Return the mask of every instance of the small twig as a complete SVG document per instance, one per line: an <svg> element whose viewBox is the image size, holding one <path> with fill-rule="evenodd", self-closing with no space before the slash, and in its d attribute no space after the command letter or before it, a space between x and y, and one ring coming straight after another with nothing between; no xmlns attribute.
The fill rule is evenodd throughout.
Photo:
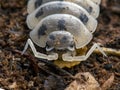
<svg viewBox="0 0 120 90"><path fill-rule="evenodd" d="M32 56L31 55L24 53L26 54L22 54L29 59L33 68L34 68L36 74L37 73L39 72L39 68L40 69L46 73L51 75L56 76L54 73L50 72L47 70L42 67L44 66L40 67L35 61L37 60ZM14 50L14 52L21 54L22 52L18 50Z"/></svg>
<svg viewBox="0 0 120 90"><path fill-rule="evenodd" d="M63 75L63 73L69 76L74 79L75 79L73 75L66 71L60 68L51 62L47 60L43 59L40 59L38 60L44 63L48 66L52 68L54 68L52 69L62 73Z"/></svg>
<svg viewBox="0 0 120 90"><path fill-rule="evenodd" d="M40 69L48 74L56 77L61 77L59 76L58 75L53 73L46 69L42 66L39 66Z"/></svg>
<svg viewBox="0 0 120 90"><path fill-rule="evenodd" d="M120 77L120 73L116 72L115 71L115 75L119 77Z"/></svg>
<svg viewBox="0 0 120 90"><path fill-rule="evenodd" d="M74 79L74 76L68 72L62 69L55 65L51 62L47 60L41 59L38 58L38 60L44 63L48 66L52 68L52 69L62 73L63 74L64 72L64 74L69 76L70 78ZM33 64L33 67L36 71L37 74L39 72L39 68L45 71L45 72L50 74L56 76L56 75L52 73L47 70L44 69L44 68L37 66L39 65L35 62L35 58L34 57L30 55L25 53L26 54L22 54L29 59L32 64L33 62L32 66ZM22 52L18 50L11 50L16 53L21 54Z"/></svg>
<svg viewBox="0 0 120 90"><path fill-rule="evenodd" d="M29 59L33 68L34 68L36 75L39 71L39 68L37 63L36 62L35 58L34 57L30 55L25 53L26 54L22 54ZM18 50L12 50L12 52L16 53L21 54L22 52Z"/></svg>
<svg viewBox="0 0 120 90"><path fill-rule="evenodd" d="M108 9L108 10L112 11L112 12L120 14L120 6L114 6Z"/></svg>
<svg viewBox="0 0 120 90"><path fill-rule="evenodd" d="M102 47L102 49L107 55L111 55L115 56L120 57L120 50L112 49L113 48L108 48ZM98 54L102 54L97 48L96 50L95 48L94 53Z"/></svg>
<svg viewBox="0 0 120 90"><path fill-rule="evenodd" d="M43 59L40 59L38 58L39 61L44 63L51 68L53 69L51 70L55 70L59 72L59 74L62 74L63 76L63 74L68 76L72 78L73 79L75 79L73 75L66 71L60 68L51 62L47 60ZM102 47L103 51L108 55L112 55L120 57L120 50L117 50L109 48ZM32 56L28 54L24 54L24 56L26 56L31 62L33 66L36 71L37 72L38 72L40 67L38 65L35 61L35 58ZM99 54L101 54L99 50L97 48L94 52L94 53ZM16 50L12 51L14 50L11 51L21 54L21 51ZM47 73L48 73L48 72L47 71Z"/></svg>
<svg viewBox="0 0 120 90"><path fill-rule="evenodd" d="M38 66L38 64L34 61L36 61L34 57L30 55L25 53L26 54L22 54L29 59L33 68L34 68L36 74L39 72L39 68L40 69L46 73L56 77L60 77L59 76L43 68L43 66L41 67L42 66ZM22 52L18 50L11 50L14 52L21 54Z"/></svg>

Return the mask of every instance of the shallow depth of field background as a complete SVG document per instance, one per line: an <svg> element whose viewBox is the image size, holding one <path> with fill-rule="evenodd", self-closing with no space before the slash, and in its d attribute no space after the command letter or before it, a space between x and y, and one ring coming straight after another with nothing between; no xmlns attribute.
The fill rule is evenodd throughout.
<svg viewBox="0 0 120 90"><path fill-rule="evenodd" d="M47 79L54 74L56 74L61 77L60 78L60 79L55 80L58 84L53 84L54 80L54 78L52 79L53 81L49 81L50 85L49 83L48 87L51 88L52 83L54 88L53 90L63 90L71 81L68 76L67 80L65 75L61 75L49 66L42 64L40 65L42 65L41 69L35 69L37 68L35 63L31 62L31 59L38 63L39 61L35 58L30 58L29 55L34 57L29 47L28 52L29 56L22 56L19 52L17 54L16 50L22 51L26 42L29 37L29 33L30 31L27 26L26 23L27 10L26 12L27 1L25 0L0 0L0 87L4 88L8 90L12 88L15 90L44 90L45 84L46 79ZM98 20L98 26L96 32L94 33L94 37L91 43L96 42L101 43L101 45L108 48L119 49L120 49L120 1L118 0L102 0L100 14ZM75 74L79 72L90 72L96 79L101 85L110 77L111 73L115 73L115 79L110 89L107 90L120 90L120 57L114 56L112 56L112 55L107 58L98 55L92 54L88 59L87 61L83 62L82 62L78 65L71 68L72 69L65 68L63 69L74 75ZM47 70L49 71L44 71Z"/></svg>

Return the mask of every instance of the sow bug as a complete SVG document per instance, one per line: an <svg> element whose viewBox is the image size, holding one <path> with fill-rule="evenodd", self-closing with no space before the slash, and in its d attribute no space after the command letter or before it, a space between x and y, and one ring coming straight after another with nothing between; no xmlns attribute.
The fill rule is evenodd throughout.
<svg viewBox="0 0 120 90"><path fill-rule="evenodd" d="M78 56L76 56L75 52L76 50L85 46L92 40L93 36L94 35L92 35L95 30L97 26L97 22L96 18L98 17L99 13L99 5L101 1L102 0L29 0L27 8L29 14L26 21L29 28L33 30L30 33L30 39L28 39L25 47L23 51L23 53L25 52L28 47L29 44L35 56L36 57L45 59L50 60L57 60L60 56L61 51L62 53L62 57L63 61L83 61L87 59L92 53L96 48L105 56L107 55L102 51L102 50L99 45L95 43L90 49L87 53L86 55ZM45 48L48 53L49 54L45 54L38 52L37 51L33 43L33 42L37 45L42 48Z"/></svg>

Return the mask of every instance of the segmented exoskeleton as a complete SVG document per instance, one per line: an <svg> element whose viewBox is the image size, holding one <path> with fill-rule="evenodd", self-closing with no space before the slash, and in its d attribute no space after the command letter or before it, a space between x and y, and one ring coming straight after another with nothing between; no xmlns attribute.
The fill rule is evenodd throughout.
<svg viewBox="0 0 120 90"><path fill-rule="evenodd" d="M100 45L94 44L92 47L88 52L86 55L80 56L76 56L76 54L72 54L76 51L74 50L81 48L85 46L90 42L93 37L92 33L96 30L97 25L97 21L96 18L98 17L100 9L99 10L99 5L101 1L102 0L29 0L27 8L28 14L27 19L26 21L29 28L33 30L30 33L30 38L32 39L28 39L25 48L23 52L25 52L28 46L29 45L30 45L35 56L39 58L42 58L50 60L55 60L59 57L59 53L56 53L56 51L64 51L66 52L62 54L62 57L64 61L82 61L87 59L91 54L94 50L94 49L98 48L101 52L102 54L106 56L106 55L99 46ZM37 45L40 47L45 48L48 53L49 51L49 54L44 54L36 51L36 50L32 41Z"/></svg>

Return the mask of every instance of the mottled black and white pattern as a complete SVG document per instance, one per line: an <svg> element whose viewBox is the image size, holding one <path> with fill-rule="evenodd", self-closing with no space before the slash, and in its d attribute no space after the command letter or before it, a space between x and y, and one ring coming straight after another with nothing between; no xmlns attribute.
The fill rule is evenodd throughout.
<svg viewBox="0 0 120 90"><path fill-rule="evenodd" d="M28 13L31 13L41 5L49 2L56 1L63 1L72 2L81 6L87 10L92 16L97 17L98 17L99 13L99 6L98 5L100 4L101 0L30 0L28 3Z"/></svg>
<svg viewBox="0 0 120 90"><path fill-rule="evenodd" d="M75 40L75 44L76 48L80 48L86 45L90 42L92 38L92 34L96 29L97 25L97 21L96 18L98 17L99 13L99 5L101 1L102 0L29 0L27 8L28 12L27 23L28 27L33 30L30 33L30 37L34 43L41 47L45 47L47 39L47 35L48 37L50 33L56 31L65 31L69 32L73 35Z"/></svg>
<svg viewBox="0 0 120 90"><path fill-rule="evenodd" d="M101 1L102 0L29 0L28 2L27 9L28 13L27 20L26 20L28 28L31 29L30 36L30 37L27 41L23 51L23 54L27 49L29 44L31 48L35 57L50 60L58 60L56 59L61 58L65 61L70 61L68 62L75 61L85 61L93 52L96 48L105 56L107 56L106 55L99 45L95 43L94 44L86 54L87 55L83 55L79 56L76 51L76 50L86 46L92 39L93 37L93 33L96 29L97 25L97 21L96 18L98 17L99 13L99 5ZM37 51L34 45L34 44L38 45L40 47L45 49L46 51L46 53L42 53Z"/></svg>

